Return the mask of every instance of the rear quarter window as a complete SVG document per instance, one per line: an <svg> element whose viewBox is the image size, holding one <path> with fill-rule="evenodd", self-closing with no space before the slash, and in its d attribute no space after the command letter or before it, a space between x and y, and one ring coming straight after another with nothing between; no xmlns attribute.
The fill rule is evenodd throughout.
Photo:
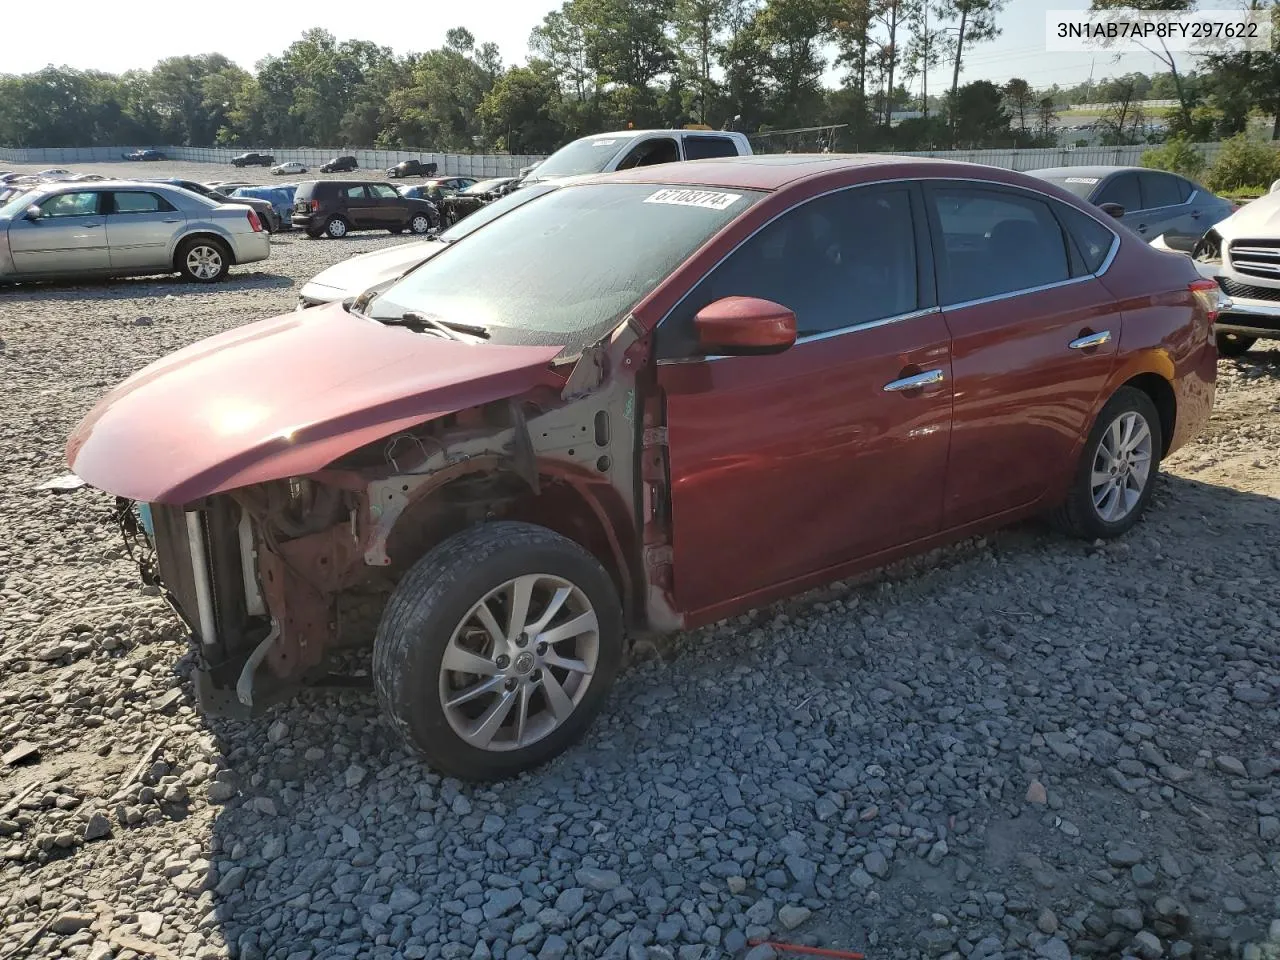
<svg viewBox="0 0 1280 960"><path fill-rule="evenodd" d="M1115 235L1098 221L1072 206L1055 203L1054 207L1083 263L1087 273L1096 273L1103 265L1115 241Z"/></svg>

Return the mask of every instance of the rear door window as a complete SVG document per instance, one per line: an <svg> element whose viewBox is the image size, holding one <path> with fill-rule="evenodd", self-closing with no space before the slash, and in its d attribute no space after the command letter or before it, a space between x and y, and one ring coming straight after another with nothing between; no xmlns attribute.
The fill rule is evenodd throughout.
<svg viewBox="0 0 1280 960"><path fill-rule="evenodd" d="M1067 280L1071 274L1063 231L1045 200L1010 190L994 190L955 186L932 186L927 193L935 225L940 301L945 306L1027 290Z"/></svg>
<svg viewBox="0 0 1280 960"><path fill-rule="evenodd" d="M157 194L146 192L128 191L130 192L114 192L113 197L113 212L117 214L130 214L164 212L173 211L174 207L166 200Z"/></svg>
<svg viewBox="0 0 1280 960"><path fill-rule="evenodd" d="M1139 175L1143 209L1153 209L1177 205L1183 202L1185 198L1181 192L1177 178L1170 174L1158 172L1148 172Z"/></svg>
<svg viewBox="0 0 1280 960"><path fill-rule="evenodd" d="M364 185L353 185L345 188L345 196L348 201L362 201L366 199L366 193Z"/></svg>
<svg viewBox="0 0 1280 960"><path fill-rule="evenodd" d="M384 184L373 184L368 187L376 197L384 199L400 199L400 194L391 186Z"/></svg>
<svg viewBox="0 0 1280 960"><path fill-rule="evenodd" d="M1137 174L1125 173L1117 176L1108 181L1098 195L1094 202L1100 205L1104 203L1115 203L1121 205L1128 212L1142 209L1142 200L1138 184Z"/></svg>
<svg viewBox="0 0 1280 960"><path fill-rule="evenodd" d="M734 141L727 137L701 136L685 136L684 143L686 160L692 160L721 157L730 157L739 155Z"/></svg>

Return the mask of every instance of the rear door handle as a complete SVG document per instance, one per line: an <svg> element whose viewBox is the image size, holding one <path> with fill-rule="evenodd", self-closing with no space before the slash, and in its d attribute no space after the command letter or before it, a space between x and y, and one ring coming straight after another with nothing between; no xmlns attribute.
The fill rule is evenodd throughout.
<svg viewBox="0 0 1280 960"><path fill-rule="evenodd" d="M166 218L160 222L167 223L177 223L182 221L178 218Z"/></svg>
<svg viewBox="0 0 1280 960"><path fill-rule="evenodd" d="M1137 232L1141 233L1145 233L1147 230L1147 224L1139 224L1136 228Z"/></svg>
<svg viewBox="0 0 1280 960"><path fill-rule="evenodd" d="M1096 333L1083 336L1073 340L1068 344L1069 348L1075 350L1085 350L1095 348L1111 342L1111 332L1107 330Z"/></svg>
<svg viewBox="0 0 1280 960"><path fill-rule="evenodd" d="M883 390L887 392L900 392L920 389L924 387L941 383L944 379L944 372L940 369L934 369L892 381L884 385Z"/></svg>

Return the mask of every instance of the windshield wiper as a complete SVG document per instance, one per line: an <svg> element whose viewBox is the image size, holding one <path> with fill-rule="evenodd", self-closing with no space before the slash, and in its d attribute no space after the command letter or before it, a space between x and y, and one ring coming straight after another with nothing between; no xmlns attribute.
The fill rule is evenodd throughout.
<svg viewBox="0 0 1280 960"><path fill-rule="evenodd" d="M465 337L458 334L465 334L484 339L489 339L491 335L487 329L481 326L452 321L444 321L434 316L413 311L407 311L398 318L373 318L383 323L391 325L400 325L419 330L430 328L453 340L466 342Z"/></svg>

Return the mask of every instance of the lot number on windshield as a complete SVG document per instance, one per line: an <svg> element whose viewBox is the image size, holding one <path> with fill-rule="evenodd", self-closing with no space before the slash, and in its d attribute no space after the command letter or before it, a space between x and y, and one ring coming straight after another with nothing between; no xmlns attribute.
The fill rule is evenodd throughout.
<svg viewBox="0 0 1280 960"><path fill-rule="evenodd" d="M740 199L742 195L722 192L681 189L666 189L657 191L643 202L699 207L722 211Z"/></svg>

